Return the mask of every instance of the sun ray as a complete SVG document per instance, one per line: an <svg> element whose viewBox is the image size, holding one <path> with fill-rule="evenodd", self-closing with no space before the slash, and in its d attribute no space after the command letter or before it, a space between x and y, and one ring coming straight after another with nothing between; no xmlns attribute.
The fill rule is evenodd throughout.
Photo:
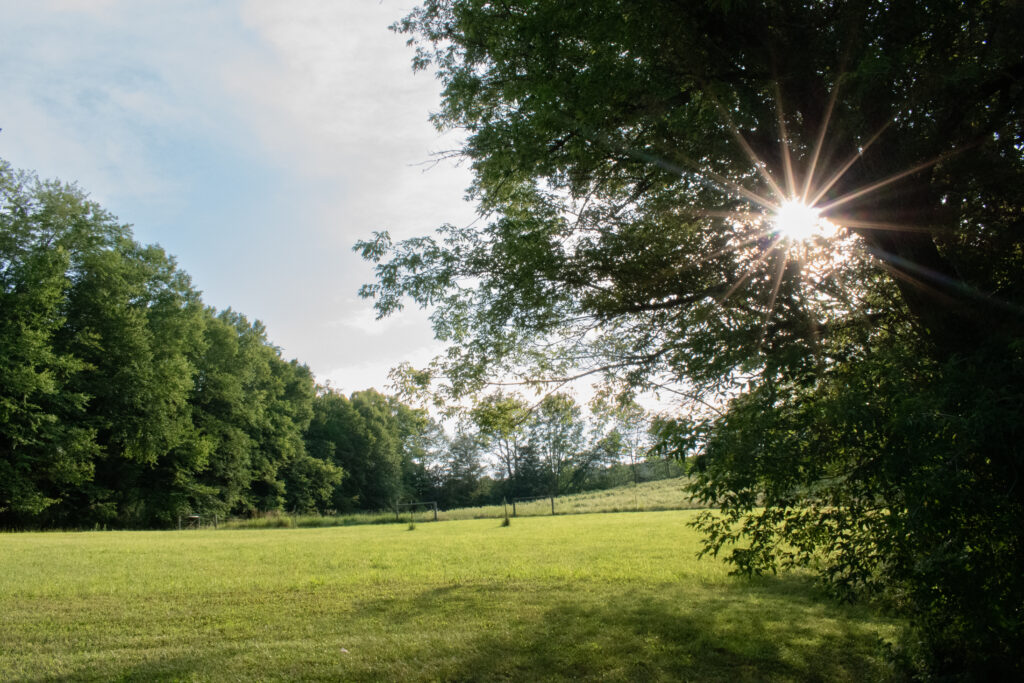
<svg viewBox="0 0 1024 683"><path fill-rule="evenodd" d="M852 191L821 207L821 212L825 213L837 207L882 188L927 168L933 166L963 150L954 149L925 162L921 163L857 190Z"/></svg>
<svg viewBox="0 0 1024 683"><path fill-rule="evenodd" d="M833 215L829 219L845 228L852 228L872 230L899 231L897 232L911 232L934 233L937 229L929 227L910 225L911 224L879 221L866 221L842 215Z"/></svg>
<svg viewBox="0 0 1024 683"><path fill-rule="evenodd" d="M729 252L736 252L743 247L752 245L773 234L772 230L765 230L754 234L745 239L709 253L697 259L695 263L701 263L723 255ZM774 247L774 242L770 247Z"/></svg>
<svg viewBox="0 0 1024 683"><path fill-rule="evenodd" d="M762 325L763 329L760 344L763 345L767 339L768 324L774 311L775 303L781 287L781 283L787 262L786 257L776 256L776 267L773 276L772 287L768 304Z"/></svg>
<svg viewBox="0 0 1024 683"><path fill-rule="evenodd" d="M776 248L783 238L778 236L754 261L749 264L744 273L722 296L718 298L718 304L721 305L747 281L754 272L756 267L765 261L768 256L774 252Z"/></svg>
<svg viewBox="0 0 1024 683"><path fill-rule="evenodd" d="M741 211L720 210L695 208L686 210L686 213L697 216L712 218L720 218L729 220L740 223L750 221L752 217L750 213Z"/></svg>
<svg viewBox="0 0 1024 683"><path fill-rule="evenodd" d="M786 196L769 171L765 162L755 152L723 106L713 94L705 90L719 112L731 134L741 147L756 170L770 187L780 201Z"/></svg>
<svg viewBox="0 0 1024 683"><path fill-rule="evenodd" d="M859 149L817 192L813 199L808 203L815 206L822 198L863 155L881 136L888 128L893 121L889 120L875 134L871 136L865 144L859 148Z"/></svg>
<svg viewBox="0 0 1024 683"><path fill-rule="evenodd" d="M621 151L642 161L653 164L663 169L681 176L695 177L703 184L726 194L732 193L766 209L772 210L777 207L776 203L714 172L702 167L697 163L682 154L677 155L690 169L684 167L645 151L628 148L620 148Z"/></svg>
<svg viewBox="0 0 1024 683"><path fill-rule="evenodd" d="M952 304L953 300L947 295L923 280L910 274L906 271L898 268L888 261L883 257L879 256L878 259L880 266L894 277L905 281L923 290L927 291L932 295L942 300L947 304Z"/></svg>
<svg viewBox="0 0 1024 683"><path fill-rule="evenodd" d="M1024 310L967 284L961 280L949 276L909 260L876 247L867 246L866 251L877 259L888 270L904 279L947 299L948 304L954 301L946 292L955 291L977 300L992 304L1021 315ZM940 289L928 282L935 283L944 289ZM911 275L909 271L913 271L916 275Z"/></svg>
<svg viewBox="0 0 1024 683"><path fill-rule="evenodd" d="M796 184L793 167L790 148L788 143L789 137L785 119L785 113L782 98L781 87L776 79L774 83L776 106L779 129L780 152L783 162L786 185L787 191L786 196L791 198L796 196Z"/></svg>
<svg viewBox="0 0 1024 683"><path fill-rule="evenodd" d="M651 164L682 177L694 178L702 184L724 193L737 195L765 209L773 210L777 207L776 203L708 169L704 166L691 159L680 151L675 152L675 155L687 168L648 151L639 149L614 141L591 130L589 133L595 144L599 144L645 163ZM758 164L759 160L750 149L751 160L761 173L766 172ZM711 96L716 105L721 108L715 99ZM771 185L778 189L772 180Z"/></svg>
<svg viewBox="0 0 1024 683"><path fill-rule="evenodd" d="M839 89L839 79L837 79L829 98L824 118L817 137L809 166L805 178L803 191L801 197L801 201L806 204L808 203L808 198L813 182L816 169L824 144L824 140L829 126L836 101L837 101Z"/></svg>
<svg viewBox="0 0 1024 683"><path fill-rule="evenodd" d="M703 263L710 261L723 255L732 252L738 252L743 248L757 243L765 238L773 235L775 231L769 230L764 230L751 234L747 237L739 241L731 243L723 247L689 260L688 262L680 266L681 271L688 271ZM767 248L772 249L779 242L775 241Z"/></svg>

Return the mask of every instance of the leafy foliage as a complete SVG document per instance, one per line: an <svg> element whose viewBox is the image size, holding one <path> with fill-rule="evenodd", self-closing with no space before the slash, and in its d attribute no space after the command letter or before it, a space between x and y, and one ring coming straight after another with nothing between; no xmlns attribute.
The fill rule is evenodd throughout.
<svg viewBox="0 0 1024 683"><path fill-rule="evenodd" d="M1024 23L1020 3L755 1L749 2L428 0L395 26L417 47L415 67L434 69L445 87L435 124L464 129L482 221L395 244L382 232L355 247L377 266L377 280L362 290L385 316L408 300L433 309L434 332L452 348L417 376L450 396L477 392L495 377L543 385L589 374L626 393L658 388L681 396L687 413L663 423L664 449L697 456L698 493L724 513L703 519L711 553L727 548L738 569L753 573L790 565L813 565L840 595L886 592L914 619L920 645L907 651L920 676L1019 676L1024 665L1013 649L1024 633L1022 531L1024 458L1019 438L1021 340L1024 336L1024 115L1024 58L1016 42ZM781 203L803 199L838 229L796 242L774 222Z"/></svg>
<svg viewBox="0 0 1024 683"><path fill-rule="evenodd" d="M251 514L281 510L300 512L389 507L416 476L415 443L436 427L414 410L374 392L357 392L351 400L328 394L317 396L309 368L281 357L262 324L230 309L218 313L204 306L189 279L159 247L138 245L131 232L74 187L42 181L0 165L0 527L62 526L167 527L182 514Z"/></svg>
<svg viewBox="0 0 1024 683"><path fill-rule="evenodd" d="M35 217L39 213L58 213L61 207L53 187L42 188L38 196L28 196L24 189L34 181L30 176L15 173L6 164L0 165L0 292L0 356L4 359L0 369L0 450L5 456L0 462L0 514L35 516L60 500L67 489L78 486L92 477L94 458L99 450L93 429L76 421L84 412L87 397L70 389L69 381L87 367L83 361L54 349L53 338L66 320L62 304L68 287L65 273L69 265L68 249ZM52 246L44 251L32 247L41 240Z"/></svg>

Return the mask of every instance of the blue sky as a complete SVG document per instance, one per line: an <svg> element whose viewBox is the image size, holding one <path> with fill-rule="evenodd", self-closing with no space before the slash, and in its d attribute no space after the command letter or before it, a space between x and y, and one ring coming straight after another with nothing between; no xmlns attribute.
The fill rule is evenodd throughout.
<svg viewBox="0 0 1024 683"><path fill-rule="evenodd" d="M458 146L457 134L439 135L426 118L438 105L439 84L428 74L410 72L411 49L386 26L405 15L415 3L384 0L173 0L0 0L0 157L47 178L75 181L123 222L132 224L138 241L161 244L193 278L208 305L231 307L263 322L286 356L307 363L319 378L347 391L386 384L387 369L403 360L422 365L437 351L423 313L414 310L383 322L374 322L371 307L356 297L357 288L372 277L371 269L350 251L353 242L385 228L398 237L424 234L444 222L465 223L474 219L473 208L462 199L470 173L450 162L430 165L432 154Z"/></svg>

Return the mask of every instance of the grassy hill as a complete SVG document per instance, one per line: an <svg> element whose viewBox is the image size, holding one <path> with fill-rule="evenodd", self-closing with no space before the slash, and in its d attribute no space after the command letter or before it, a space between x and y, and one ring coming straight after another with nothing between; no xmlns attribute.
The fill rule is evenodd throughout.
<svg viewBox="0 0 1024 683"><path fill-rule="evenodd" d="M839 606L824 600L800 575L749 580L732 577L718 560L695 560L699 539L688 525L692 511L523 517L506 527L491 519L416 525L372 525L311 529L0 534L0 675L1 680L473 680L554 681L576 679L607 681L864 681L886 675L877 642L897 637L898 624L862 607Z"/></svg>
<svg viewBox="0 0 1024 683"><path fill-rule="evenodd" d="M605 512L677 510L700 507L683 491L688 479L681 477L555 497L554 506L556 515ZM395 512L387 512L363 513L334 516L306 515L275 515L254 519L237 519L228 521L222 526L229 529L287 527L317 527L396 522ZM503 518L506 509L501 505L487 506L438 511L438 521L497 518ZM536 516L551 515L551 503L549 497L527 502L516 502L515 516ZM434 521L433 512L425 508L413 510L402 510L399 521ZM508 501L507 512L513 514L512 501Z"/></svg>

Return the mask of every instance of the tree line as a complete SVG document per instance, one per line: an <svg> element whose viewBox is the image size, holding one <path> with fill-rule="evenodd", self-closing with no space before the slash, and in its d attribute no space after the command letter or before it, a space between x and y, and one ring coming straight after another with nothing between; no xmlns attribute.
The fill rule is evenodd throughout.
<svg viewBox="0 0 1024 683"><path fill-rule="evenodd" d="M538 495L622 483L622 467L609 469L626 452L615 428L587 438L580 406L566 394L548 397L534 410L522 399L501 395L479 402L452 437L427 412L370 389L347 396L329 387L317 386L308 366L283 358L262 324L232 310L217 311L204 303L188 277L160 247L139 245L129 230L76 187L44 180L0 164L0 528L163 527L184 513L244 515L276 511L329 513L390 508L399 500L435 500L445 507L500 502L503 497Z"/></svg>

